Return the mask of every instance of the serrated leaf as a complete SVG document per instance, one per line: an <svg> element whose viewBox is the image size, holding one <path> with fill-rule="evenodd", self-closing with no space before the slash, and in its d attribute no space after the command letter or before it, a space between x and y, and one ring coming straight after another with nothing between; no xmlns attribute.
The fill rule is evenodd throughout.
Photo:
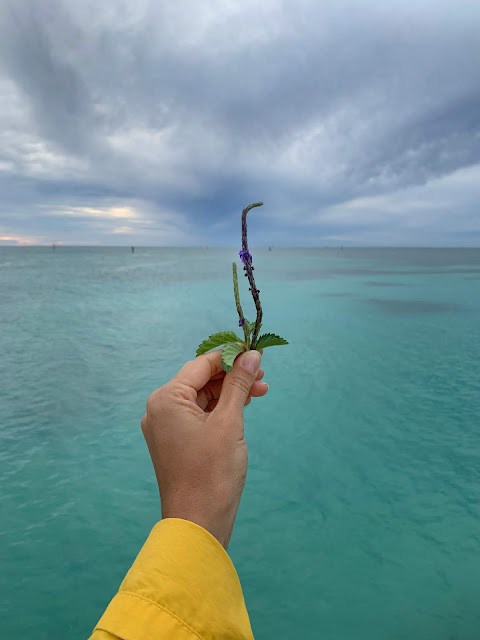
<svg viewBox="0 0 480 640"><path fill-rule="evenodd" d="M196 354L197 357L216 347L221 346L227 343L232 342L244 342L234 332L230 331L221 331L211 335L201 343L197 349Z"/></svg>
<svg viewBox="0 0 480 640"><path fill-rule="evenodd" d="M234 361L236 357L239 353L243 352L245 348L245 344L239 344L236 342L227 342L222 348L222 367L224 371L228 372L232 370Z"/></svg>
<svg viewBox="0 0 480 640"><path fill-rule="evenodd" d="M289 344L286 340L275 334L271 333L261 334L258 339L256 345L257 350L271 346L284 345Z"/></svg>

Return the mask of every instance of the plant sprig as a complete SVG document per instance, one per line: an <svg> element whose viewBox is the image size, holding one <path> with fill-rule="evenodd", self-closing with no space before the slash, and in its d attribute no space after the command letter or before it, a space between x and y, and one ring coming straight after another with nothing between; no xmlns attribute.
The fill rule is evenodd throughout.
<svg viewBox="0 0 480 640"><path fill-rule="evenodd" d="M259 332L262 325L263 313L259 295L260 291L256 286L253 272L252 257L248 249L247 227L246 216L252 208L262 206L263 202L257 202L249 205L242 210L242 248L238 253L243 264L243 269L250 285L249 290L252 295L256 310L256 317L255 322L248 321L244 314L240 300L238 281L237 266L234 261L232 265L234 297L239 320L239 326L243 328L244 339L239 338L233 331L221 331L211 335L198 346L196 357L216 347L222 346L222 367L227 372L232 369L234 361L238 354L246 350L258 350L271 346L288 344L288 342L276 334L268 333L259 336Z"/></svg>

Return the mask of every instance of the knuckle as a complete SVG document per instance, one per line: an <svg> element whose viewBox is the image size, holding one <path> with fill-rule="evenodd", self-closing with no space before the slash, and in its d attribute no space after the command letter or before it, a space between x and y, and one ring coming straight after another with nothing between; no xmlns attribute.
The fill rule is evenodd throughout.
<svg viewBox="0 0 480 640"><path fill-rule="evenodd" d="M146 405L147 413L151 413L157 410L163 401L165 394L164 387L160 387L151 393L147 401Z"/></svg>
<svg viewBox="0 0 480 640"><path fill-rule="evenodd" d="M146 407L146 409L147 413L151 413L154 408L155 404L155 401L154 394L152 393L147 400Z"/></svg>
<svg viewBox="0 0 480 640"><path fill-rule="evenodd" d="M250 382L240 376L236 375L232 375L230 379L230 385L237 388L238 389L244 393L247 394L249 393L251 386Z"/></svg>
<svg viewBox="0 0 480 640"><path fill-rule="evenodd" d="M209 358L210 372L210 378L213 378L217 371L216 372L216 367L214 358L212 356Z"/></svg>

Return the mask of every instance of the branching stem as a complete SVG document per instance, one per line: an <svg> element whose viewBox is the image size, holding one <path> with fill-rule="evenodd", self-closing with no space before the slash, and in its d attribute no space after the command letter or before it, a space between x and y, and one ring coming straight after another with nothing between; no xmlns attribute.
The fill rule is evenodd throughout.
<svg viewBox="0 0 480 640"><path fill-rule="evenodd" d="M259 296L259 291L256 287L253 272L253 268L251 262L251 257L248 251L247 226L246 218L247 214L252 208L262 206L264 202L258 202L249 205L242 210L242 247L244 268L250 285L250 289L257 313L256 317L255 326L252 335L251 342L249 348L251 349L255 349L259 331L262 320L263 314Z"/></svg>

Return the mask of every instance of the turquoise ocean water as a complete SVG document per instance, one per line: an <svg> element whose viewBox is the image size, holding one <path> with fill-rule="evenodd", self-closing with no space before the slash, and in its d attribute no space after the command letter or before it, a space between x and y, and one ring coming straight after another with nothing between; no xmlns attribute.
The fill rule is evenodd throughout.
<svg viewBox="0 0 480 640"><path fill-rule="evenodd" d="M471 640L480 638L480 250L259 249L252 252L265 313L263 329L285 336L292 345L265 350L263 361L270 392L245 410L250 459L248 479L229 552L239 572L256 639ZM160 512L154 475L139 425L147 396L193 357L197 344L211 332L237 326L231 282L232 249L138 249L133 255L125 248L4 248L0 248L0 635L7 640L86 638L117 588ZM252 309L243 280L245 307Z"/></svg>

